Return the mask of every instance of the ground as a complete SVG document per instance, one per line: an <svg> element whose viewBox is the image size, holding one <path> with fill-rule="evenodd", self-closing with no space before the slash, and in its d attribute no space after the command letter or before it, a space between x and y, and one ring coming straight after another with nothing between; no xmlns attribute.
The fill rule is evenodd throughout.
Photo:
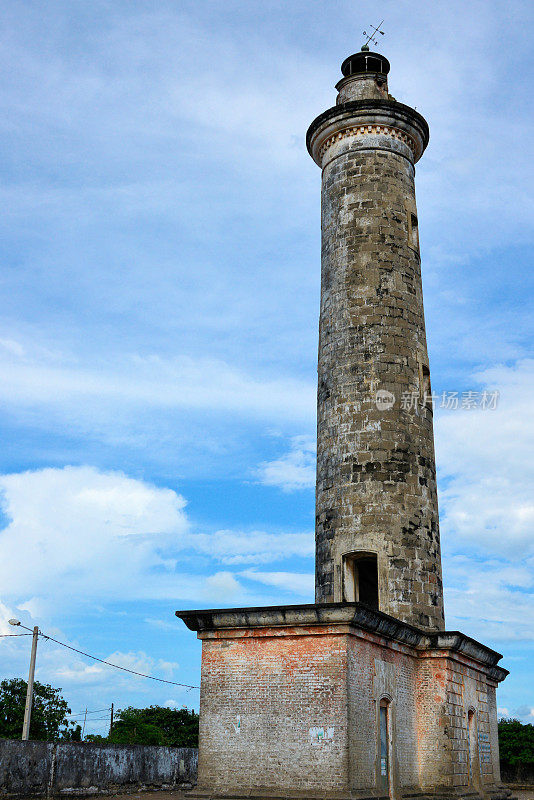
<svg viewBox="0 0 534 800"><path fill-rule="evenodd" d="M127 794L112 795L112 800L187 800L188 796L188 792L176 791L157 791L155 792L138 792ZM519 800L534 800L534 786L522 789L513 789L513 798ZM28 797L23 800L42 800L42 798L36 798ZM102 794L97 796L104 797Z"/></svg>

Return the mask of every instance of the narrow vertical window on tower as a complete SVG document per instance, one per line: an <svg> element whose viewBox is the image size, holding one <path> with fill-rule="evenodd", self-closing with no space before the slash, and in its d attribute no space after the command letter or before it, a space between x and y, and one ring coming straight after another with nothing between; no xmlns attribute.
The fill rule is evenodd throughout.
<svg viewBox="0 0 534 800"><path fill-rule="evenodd" d="M418 221L417 215L414 208L407 208L407 218L408 240L409 246L419 254L419 244Z"/></svg>
<svg viewBox="0 0 534 800"><path fill-rule="evenodd" d="M422 399L426 406L432 410L432 404L430 376L430 371L428 365L423 365L422 370Z"/></svg>
<svg viewBox="0 0 534 800"><path fill-rule="evenodd" d="M411 241L411 246L419 252L419 244L418 221L417 217L413 212L410 215Z"/></svg>
<svg viewBox="0 0 534 800"><path fill-rule="evenodd" d="M377 555L372 553L350 553L343 556L343 593L345 602L360 602L374 609L379 610L378 572Z"/></svg>
<svg viewBox="0 0 534 800"><path fill-rule="evenodd" d="M432 401L432 394L430 378L430 371L427 364L423 363L421 359L418 359L419 386L420 402L432 411L433 410Z"/></svg>

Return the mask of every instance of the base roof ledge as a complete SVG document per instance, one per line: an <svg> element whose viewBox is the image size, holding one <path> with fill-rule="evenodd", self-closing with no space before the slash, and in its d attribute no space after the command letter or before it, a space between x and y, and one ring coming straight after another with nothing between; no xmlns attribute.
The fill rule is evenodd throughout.
<svg viewBox="0 0 534 800"><path fill-rule="evenodd" d="M459 631L425 631L361 603L354 602L235 608L176 611L176 616L182 620L189 629L200 634L219 631L245 629L249 630L271 628L289 628L325 626L347 626L363 630L421 651L440 651L460 654L484 666L493 679L500 683L507 675L508 671L497 665L502 655Z"/></svg>

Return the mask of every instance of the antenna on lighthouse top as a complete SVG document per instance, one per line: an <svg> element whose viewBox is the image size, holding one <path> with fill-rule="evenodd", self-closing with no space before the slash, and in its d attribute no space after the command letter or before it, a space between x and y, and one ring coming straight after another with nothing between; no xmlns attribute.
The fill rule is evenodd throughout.
<svg viewBox="0 0 534 800"><path fill-rule="evenodd" d="M374 37L379 33L384 36L385 32L380 29L384 22L382 19L378 26L370 26L372 33L370 34L363 30L363 36L367 37L365 42L360 49L363 51L369 51L369 42L372 42L376 45L378 45L378 40Z"/></svg>

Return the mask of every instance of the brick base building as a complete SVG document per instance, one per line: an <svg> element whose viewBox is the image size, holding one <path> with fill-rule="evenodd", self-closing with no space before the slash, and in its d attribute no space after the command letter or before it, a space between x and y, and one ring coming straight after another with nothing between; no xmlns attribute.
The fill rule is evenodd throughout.
<svg viewBox="0 0 534 800"><path fill-rule="evenodd" d="M202 660L198 797L344 798L462 795L473 792L504 798L507 794L500 786L495 689L508 673L496 664L502 656L458 632L426 633L398 620L355 603L180 612L178 616L202 639Z"/></svg>

